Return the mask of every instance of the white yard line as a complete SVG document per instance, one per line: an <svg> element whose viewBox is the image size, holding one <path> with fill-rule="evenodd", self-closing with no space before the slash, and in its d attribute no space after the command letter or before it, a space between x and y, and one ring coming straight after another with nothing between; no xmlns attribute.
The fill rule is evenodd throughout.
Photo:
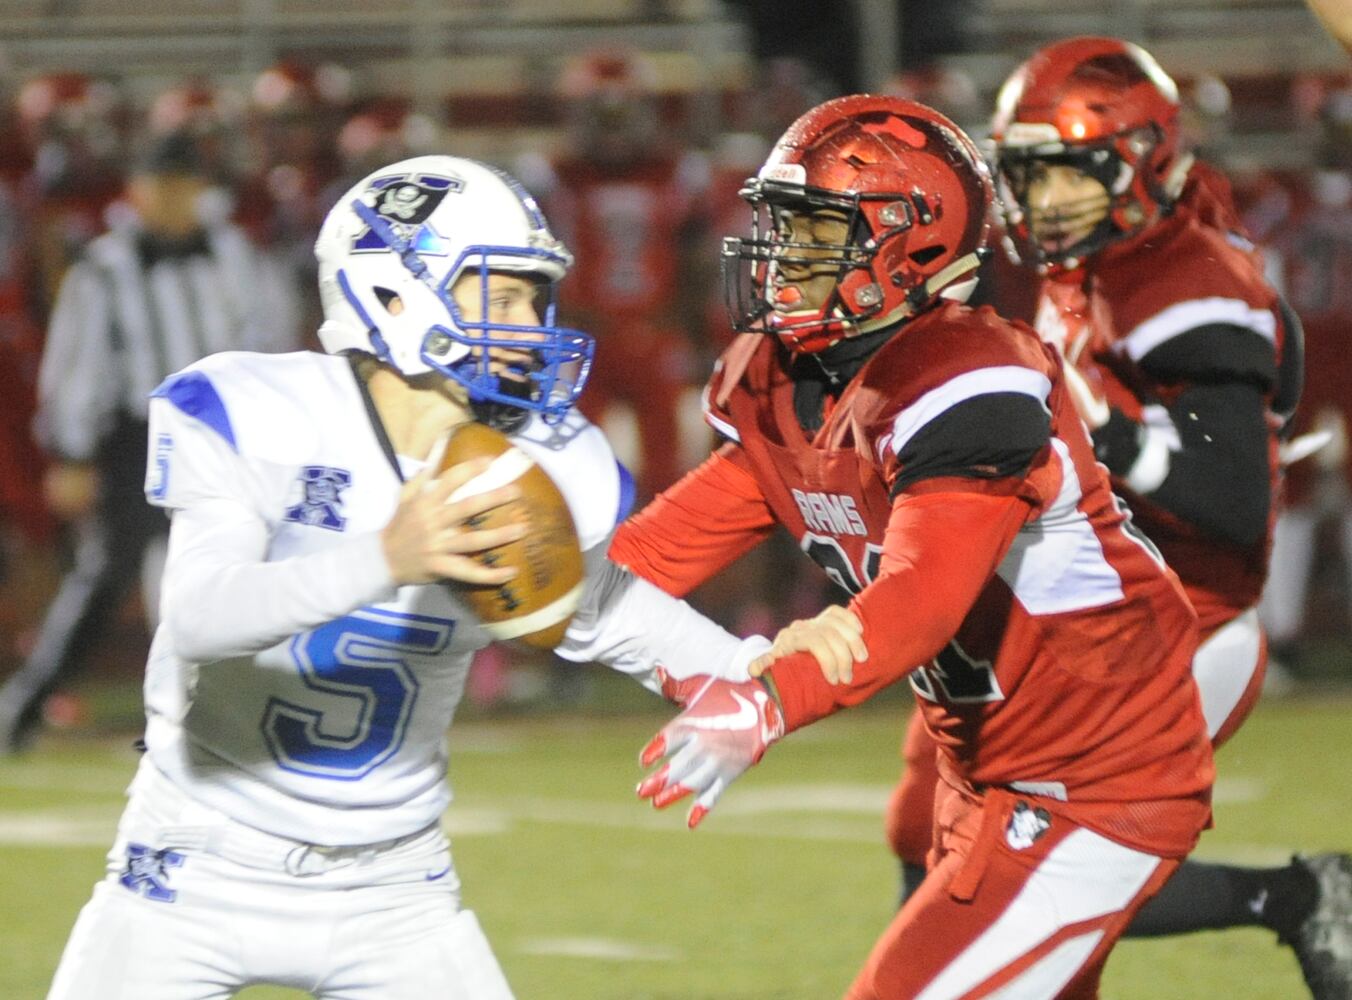
<svg viewBox="0 0 1352 1000"><path fill-rule="evenodd" d="M97 813L85 811L41 812L0 815L0 845L8 847L110 847L115 833L118 812Z"/></svg>
<svg viewBox="0 0 1352 1000"><path fill-rule="evenodd" d="M540 956L581 958L623 962L673 962L682 959L682 953L677 949L665 946L638 944L606 938L605 937L553 937L531 938L519 941L514 949L521 954Z"/></svg>
<svg viewBox="0 0 1352 1000"><path fill-rule="evenodd" d="M842 842L876 846L882 843L880 818L891 788L884 785L810 784L761 786L733 792L720 803L715 815L704 828L706 835L796 841ZM589 800L533 796L509 796L454 804L443 819L448 835L454 838L503 835L522 823L684 834L685 803L659 813L637 801ZM66 846L104 847L112 841L121 802L111 801L106 806L71 809L0 812L0 844L19 847ZM1264 784L1254 779L1232 778L1217 782L1216 802L1233 804L1259 801L1267 795ZM1219 847L1226 859L1262 863L1284 862L1287 850L1269 845L1254 844ZM87 780L71 774L58 775L48 770L46 788L91 794L101 789L86 788ZM0 781L0 787L33 788L34 783ZM1204 842L1202 856L1211 856Z"/></svg>

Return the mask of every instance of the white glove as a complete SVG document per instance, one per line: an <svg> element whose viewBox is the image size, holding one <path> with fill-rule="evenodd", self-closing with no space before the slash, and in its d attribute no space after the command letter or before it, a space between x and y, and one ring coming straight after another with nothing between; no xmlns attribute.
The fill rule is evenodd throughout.
<svg viewBox="0 0 1352 1000"><path fill-rule="evenodd" d="M667 755L670 759L640 783L637 795L651 800L655 808L664 808L690 794L697 795L686 820L691 829L697 826L731 782L762 758L767 748L785 734L781 707L759 681L733 682L710 677L699 676L675 682L669 696L686 705L685 710L670 722L646 745L640 759L645 768Z"/></svg>

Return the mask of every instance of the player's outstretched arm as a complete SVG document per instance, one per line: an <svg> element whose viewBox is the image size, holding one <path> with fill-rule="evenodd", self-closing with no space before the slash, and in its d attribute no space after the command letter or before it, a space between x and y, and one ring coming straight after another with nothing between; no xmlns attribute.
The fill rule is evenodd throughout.
<svg viewBox="0 0 1352 1000"><path fill-rule="evenodd" d="M811 644L781 632L768 667L762 659L752 665L770 681L779 698L787 731L792 731L846 707L861 703L932 658L954 636L1028 516L1030 504L1019 496L956 490L900 496L894 505L885 538L880 575L849 604L848 612L863 628L856 638L846 624L833 624L840 649L833 641L822 655L852 658L849 671L838 670L834 683L818 661ZM805 626L821 640L822 624L812 620L790 626L785 632ZM859 638L868 656L861 658L853 653Z"/></svg>
<svg viewBox="0 0 1352 1000"><path fill-rule="evenodd" d="M713 576L768 537L777 523L737 444L727 443L618 528L610 545L610 558L668 593L681 597Z"/></svg>
<svg viewBox="0 0 1352 1000"><path fill-rule="evenodd" d="M785 734L783 715L770 689L759 681L734 682L701 676L674 683L673 697L687 705L684 711L669 723L644 747L640 762L647 768L667 756L666 762L641 782L636 793L662 809L690 795L696 796L686 819L690 829L698 825L731 782L761 759L768 747Z"/></svg>
<svg viewBox="0 0 1352 1000"><path fill-rule="evenodd" d="M698 675L714 675L725 679L748 680L748 663L769 649L769 641L760 635L740 640L681 600L675 598L611 561L597 558L598 566L589 572L584 598L556 652L563 658L578 663L599 662L635 678L646 687L673 700L671 681Z"/></svg>

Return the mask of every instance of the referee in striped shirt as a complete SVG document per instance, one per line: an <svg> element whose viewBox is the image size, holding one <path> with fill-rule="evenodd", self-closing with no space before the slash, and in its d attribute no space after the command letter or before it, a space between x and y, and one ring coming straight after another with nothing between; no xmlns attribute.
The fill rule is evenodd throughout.
<svg viewBox="0 0 1352 1000"><path fill-rule="evenodd" d="M226 350L278 351L299 349L299 300L285 270L252 245L242 230L225 220L229 205L212 186L193 138L183 132L159 138L130 172L124 199L109 212L109 231L93 240L65 275L54 304L39 376L36 436L52 460L42 485L50 510L70 525L74 560L46 614L32 653L0 689L0 755L20 750L40 726L42 701L79 666L139 576L152 583L145 590L147 615L153 619L158 606L158 582L168 528L167 518L144 501L148 395L166 376L209 354Z"/></svg>

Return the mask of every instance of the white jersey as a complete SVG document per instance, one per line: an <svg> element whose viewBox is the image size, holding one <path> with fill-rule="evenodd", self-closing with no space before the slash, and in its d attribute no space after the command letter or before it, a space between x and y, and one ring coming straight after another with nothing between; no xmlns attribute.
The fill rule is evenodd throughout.
<svg viewBox="0 0 1352 1000"><path fill-rule="evenodd" d="M328 355L227 353L207 358L165 381L152 400L146 493L150 502L174 511L159 627L152 645L146 676L147 744L152 764L195 800L268 833L319 844L364 844L404 836L434 822L449 803L445 738L474 652L491 640L446 585L393 586L378 535L396 509L401 484L424 464L391 454L368 398L346 359ZM746 664L769 645L760 637L740 642L690 609L604 560L605 544L633 494L602 433L575 412L555 428L535 418L513 440L557 482L570 507L589 566L587 590L560 654L577 661L601 660L657 689L656 667L682 676L703 671L744 678Z"/></svg>

